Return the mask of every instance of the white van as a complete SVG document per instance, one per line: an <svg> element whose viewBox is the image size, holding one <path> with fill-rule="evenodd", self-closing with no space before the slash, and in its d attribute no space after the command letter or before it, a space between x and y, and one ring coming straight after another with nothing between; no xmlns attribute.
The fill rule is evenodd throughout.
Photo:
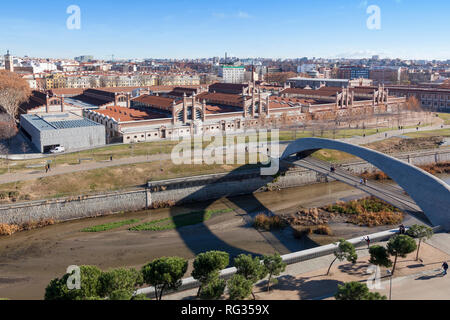
<svg viewBox="0 0 450 320"><path fill-rule="evenodd" d="M51 150L50 149L50 153L61 153L65 152L65 148L61 146L59 147L57 147Z"/></svg>

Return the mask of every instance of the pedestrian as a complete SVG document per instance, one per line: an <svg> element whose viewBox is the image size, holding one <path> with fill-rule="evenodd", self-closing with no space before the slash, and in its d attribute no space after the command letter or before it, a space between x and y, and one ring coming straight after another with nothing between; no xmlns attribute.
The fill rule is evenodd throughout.
<svg viewBox="0 0 450 320"><path fill-rule="evenodd" d="M367 179L365 178L363 179L364 185L367 185Z"/></svg>
<svg viewBox="0 0 450 320"><path fill-rule="evenodd" d="M399 234L403 235L404 234L406 233L406 229L404 225L402 223L399 227Z"/></svg>
<svg viewBox="0 0 450 320"><path fill-rule="evenodd" d="M447 274L448 266L447 262L444 262L442 266L442 267L444 270L443 275L446 275Z"/></svg>
<svg viewBox="0 0 450 320"><path fill-rule="evenodd" d="M364 183L364 181L361 177L360 181L360 185L363 185Z"/></svg>
<svg viewBox="0 0 450 320"><path fill-rule="evenodd" d="M371 241L369 237L370 236L367 236L363 237L363 240L366 241L367 245L368 245L368 249L370 249L370 241Z"/></svg>
<svg viewBox="0 0 450 320"><path fill-rule="evenodd" d="M387 132L386 134L385 132L385 138L389 137L388 136Z"/></svg>
<svg viewBox="0 0 450 320"><path fill-rule="evenodd" d="M111 163L113 160L113 156L111 154L110 159Z"/></svg>
<svg viewBox="0 0 450 320"><path fill-rule="evenodd" d="M51 166L49 162L48 165L48 171L51 171Z"/></svg>
<svg viewBox="0 0 450 320"><path fill-rule="evenodd" d="M49 169L48 167L48 164L47 165L46 163L45 168L47 174Z"/></svg>

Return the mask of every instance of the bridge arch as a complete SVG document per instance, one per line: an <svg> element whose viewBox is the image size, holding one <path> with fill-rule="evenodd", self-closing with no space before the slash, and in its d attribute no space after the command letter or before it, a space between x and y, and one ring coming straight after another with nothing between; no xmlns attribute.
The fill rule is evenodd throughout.
<svg viewBox="0 0 450 320"><path fill-rule="evenodd" d="M330 149L345 152L356 156L367 161L385 173L396 182L399 186L403 188L422 210L427 217L434 226L440 226L447 230L450 230L450 186L441 180L421 169L405 162L385 154L363 147L335 140L316 138L304 138L295 141L288 145L280 160L286 159L294 154L305 152L310 153L322 149Z"/></svg>

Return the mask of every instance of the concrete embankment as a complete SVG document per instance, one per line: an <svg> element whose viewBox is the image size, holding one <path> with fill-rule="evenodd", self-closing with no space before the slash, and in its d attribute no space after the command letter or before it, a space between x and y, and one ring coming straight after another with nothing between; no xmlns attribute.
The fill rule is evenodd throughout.
<svg viewBox="0 0 450 320"><path fill-rule="evenodd" d="M132 211L151 208L160 204L165 204L174 202L178 204L236 196L253 193L301 186L329 181L327 176L303 168L294 168L277 177L269 176L262 176L259 169L246 171L240 170L228 173L191 177L162 181L150 182L146 188L95 195L17 203L0 206L0 223L19 224L30 221L38 221L44 219L54 219L58 221L64 221L110 214L125 211ZM398 158L416 165L424 165L450 161L450 149L442 149L394 155ZM342 164L341 168L354 173L370 172L377 169L364 161L354 161Z"/></svg>

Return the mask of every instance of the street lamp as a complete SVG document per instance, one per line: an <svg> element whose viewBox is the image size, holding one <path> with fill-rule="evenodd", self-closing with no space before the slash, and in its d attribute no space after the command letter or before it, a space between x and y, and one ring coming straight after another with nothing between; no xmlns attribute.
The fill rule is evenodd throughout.
<svg viewBox="0 0 450 320"><path fill-rule="evenodd" d="M391 270L387 270L387 273L390 277L390 285L389 296L389 300L392 300L392 278L393 274Z"/></svg>

